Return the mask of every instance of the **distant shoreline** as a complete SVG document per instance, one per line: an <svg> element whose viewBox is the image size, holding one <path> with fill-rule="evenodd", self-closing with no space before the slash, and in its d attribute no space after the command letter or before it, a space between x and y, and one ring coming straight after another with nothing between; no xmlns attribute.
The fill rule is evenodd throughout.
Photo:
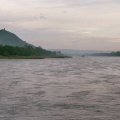
<svg viewBox="0 0 120 120"><path fill-rule="evenodd" d="M69 56L0 56L0 59L39 59L52 58L73 58Z"/></svg>

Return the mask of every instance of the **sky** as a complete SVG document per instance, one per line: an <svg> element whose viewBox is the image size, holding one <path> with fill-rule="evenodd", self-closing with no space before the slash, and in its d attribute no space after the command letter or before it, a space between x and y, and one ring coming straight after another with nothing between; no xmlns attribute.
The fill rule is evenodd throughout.
<svg viewBox="0 0 120 120"><path fill-rule="evenodd" d="M29 43L33 44L37 46L40 46L46 49L69 49L88 50L92 50L115 51L120 50L120 0L0 0L0 29L6 28L6 30L13 32L23 40Z"/></svg>

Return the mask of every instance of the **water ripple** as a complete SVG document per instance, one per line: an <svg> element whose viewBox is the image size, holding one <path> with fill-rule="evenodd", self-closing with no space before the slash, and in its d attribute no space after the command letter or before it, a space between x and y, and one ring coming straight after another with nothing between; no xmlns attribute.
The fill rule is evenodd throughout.
<svg viewBox="0 0 120 120"><path fill-rule="evenodd" d="M120 116L119 112L120 110L120 57L87 57L81 58L77 58L63 59L55 59L33 60L0 60L0 119L3 120L119 120Z"/></svg>

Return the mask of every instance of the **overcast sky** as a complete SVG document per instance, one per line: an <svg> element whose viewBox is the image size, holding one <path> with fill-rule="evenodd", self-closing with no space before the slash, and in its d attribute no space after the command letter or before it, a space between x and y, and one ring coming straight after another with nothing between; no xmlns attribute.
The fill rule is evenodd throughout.
<svg viewBox="0 0 120 120"><path fill-rule="evenodd" d="M24 40L37 46L42 46L43 48L50 49L58 48L65 49L70 49L93 50L120 50L120 0L0 0L0 29L5 28L9 31L10 31L16 34L21 38Z"/></svg>

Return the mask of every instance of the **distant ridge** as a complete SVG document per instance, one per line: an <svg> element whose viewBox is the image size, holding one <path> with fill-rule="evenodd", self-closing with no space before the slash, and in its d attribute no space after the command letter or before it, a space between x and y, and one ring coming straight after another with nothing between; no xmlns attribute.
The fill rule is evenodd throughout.
<svg viewBox="0 0 120 120"><path fill-rule="evenodd" d="M53 51L60 51L64 54L70 56L82 56L83 55L88 56L92 54L101 53L108 53L112 51L107 51L93 50L81 50L67 49L50 49Z"/></svg>
<svg viewBox="0 0 120 120"><path fill-rule="evenodd" d="M4 29L6 28L2 29L0 31L0 45L4 45L2 46L6 45L13 46L25 47L23 46L28 45L34 46L24 41L17 36L13 33L12 33L8 31Z"/></svg>

